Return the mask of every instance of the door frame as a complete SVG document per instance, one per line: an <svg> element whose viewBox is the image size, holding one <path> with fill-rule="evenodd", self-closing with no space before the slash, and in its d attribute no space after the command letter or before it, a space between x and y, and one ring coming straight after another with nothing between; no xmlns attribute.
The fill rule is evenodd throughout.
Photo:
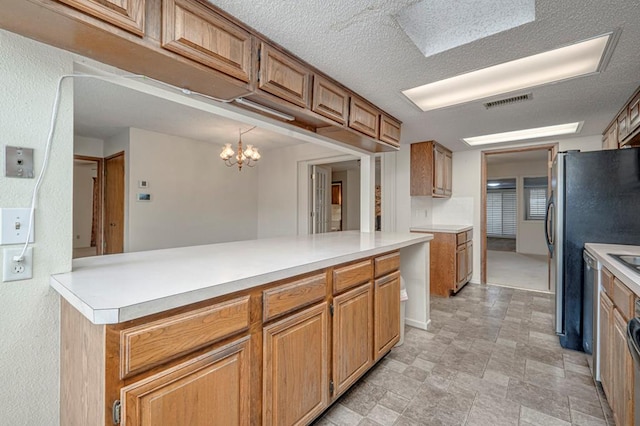
<svg viewBox="0 0 640 426"><path fill-rule="evenodd" d="M73 158L74 160L91 161L97 163L97 170L96 183L98 187L97 208L93 210L98 212L96 238L96 255L103 255L103 241L104 219L104 212L103 208L104 204L104 158L74 154Z"/></svg>
<svg viewBox="0 0 640 426"><path fill-rule="evenodd" d="M481 246L480 250L481 258L481 284L486 285L487 281L487 217L486 213L487 193L486 185L487 183L487 156L493 155L514 153L541 150L547 150L549 154L548 159L547 175L548 179L548 188L550 188L551 182L551 164L554 157L558 150L558 143L535 145L531 145L514 148L507 148L481 151L481 178L480 182L481 186L481 231L480 240ZM551 258L547 255L548 264Z"/></svg>

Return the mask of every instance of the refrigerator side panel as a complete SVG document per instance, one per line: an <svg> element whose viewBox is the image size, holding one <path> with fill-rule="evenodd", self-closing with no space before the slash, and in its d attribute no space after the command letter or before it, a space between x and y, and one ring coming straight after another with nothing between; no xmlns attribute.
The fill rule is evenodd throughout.
<svg viewBox="0 0 640 426"><path fill-rule="evenodd" d="M560 335L564 334L564 296L563 265L564 223L565 210L564 193L565 186L564 167L564 154L558 154L554 163L552 174L553 207L551 232L553 245L551 268L551 275L555 285L555 307L554 311L555 321L555 332Z"/></svg>

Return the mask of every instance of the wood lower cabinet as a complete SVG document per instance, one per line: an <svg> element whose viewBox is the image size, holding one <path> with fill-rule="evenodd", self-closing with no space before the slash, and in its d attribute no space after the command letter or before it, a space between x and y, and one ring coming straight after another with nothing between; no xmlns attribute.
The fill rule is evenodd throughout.
<svg viewBox="0 0 640 426"><path fill-rule="evenodd" d="M328 304L325 302L264 328L263 393L263 425L300 425L307 424L327 407L329 399L328 370L328 346L329 342L328 327Z"/></svg>
<svg viewBox="0 0 640 426"><path fill-rule="evenodd" d="M61 395L60 422L61 426L122 424L128 426L299 425L309 424L397 344L399 337L400 315L400 253L395 251L373 257L367 257L183 307L118 324L95 325L63 299L61 303Z"/></svg>
<svg viewBox="0 0 640 426"><path fill-rule="evenodd" d="M373 296L372 283L370 282L361 286L335 297L333 303L333 397L339 395L347 389L360 377L366 372L373 363Z"/></svg>
<svg viewBox="0 0 640 426"><path fill-rule="evenodd" d="M383 356L399 341L400 335L400 291L401 287L400 278L400 273L397 271L375 280L374 284L375 316L374 344L375 360L379 359Z"/></svg>
<svg viewBox="0 0 640 426"><path fill-rule="evenodd" d="M452 196L452 152L434 141L427 141L411 144L410 177L410 196L430 196L438 198L447 198Z"/></svg>
<svg viewBox="0 0 640 426"><path fill-rule="evenodd" d="M457 292L472 279L473 271L473 230L456 233L442 232L428 232L433 234L434 238L430 243L430 294L440 296L447 297Z"/></svg>
<svg viewBox="0 0 640 426"><path fill-rule="evenodd" d="M250 425L250 341L248 336L235 342L125 387L121 391L122 415L122 423L128 426L203 426Z"/></svg>
<svg viewBox="0 0 640 426"><path fill-rule="evenodd" d="M629 318L634 314L632 309L636 296L604 267L601 272L603 287L604 291L600 292L599 314L600 318L599 334L600 362L600 379L608 402L613 412L615 424L619 426L634 426L634 366L633 359L627 344L627 325Z"/></svg>

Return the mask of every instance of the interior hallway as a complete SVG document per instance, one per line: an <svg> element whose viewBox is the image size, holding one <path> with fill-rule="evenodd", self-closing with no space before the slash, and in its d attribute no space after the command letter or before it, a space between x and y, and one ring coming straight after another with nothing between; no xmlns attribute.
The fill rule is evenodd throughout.
<svg viewBox="0 0 640 426"><path fill-rule="evenodd" d="M457 296L449 298L432 298L431 309L432 322L428 332L407 326L404 345L395 348L358 384L344 395L315 425L321 426L348 425L475 425L499 426L504 425L602 425L606 425L612 414L604 401L604 410L584 353L562 349L553 331L552 316L553 300L551 295L494 286L484 286L469 284Z"/></svg>
<svg viewBox="0 0 640 426"><path fill-rule="evenodd" d="M514 252L487 250L487 283L503 286L514 287L522 289L548 292L548 271L547 256L524 254Z"/></svg>

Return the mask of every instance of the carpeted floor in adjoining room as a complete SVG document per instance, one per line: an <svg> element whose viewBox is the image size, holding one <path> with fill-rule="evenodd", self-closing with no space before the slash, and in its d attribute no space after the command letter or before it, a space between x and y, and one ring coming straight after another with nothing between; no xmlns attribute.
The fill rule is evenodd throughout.
<svg viewBox="0 0 640 426"><path fill-rule="evenodd" d="M487 283L492 284L530 290L541 291L549 291L547 256L524 254L513 252L487 250Z"/></svg>
<svg viewBox="0 0 640 426"><path fill-rule="evenodd" d="M552 295L495 286L484 286L469 284L454 298L431 298L431 325L428 331L407 327L404 345L397 347L357 384L337 401L315 424L319 426L348 425L464 425L468 426L537 425L584 425L605 426L612 415L605 401L603 410L598 391L591 376L587 354L561 348L553 330Z"/></svg>

